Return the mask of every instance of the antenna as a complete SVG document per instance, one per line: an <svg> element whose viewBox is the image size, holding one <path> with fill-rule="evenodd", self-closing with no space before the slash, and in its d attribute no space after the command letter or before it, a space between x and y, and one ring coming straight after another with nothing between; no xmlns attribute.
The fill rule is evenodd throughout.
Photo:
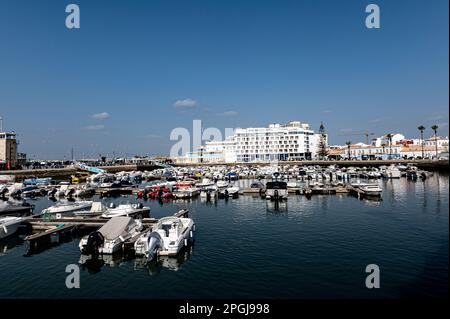
<svg viewBox="0 0 450 319"><path fill-rule="evenodd" d="M0 132L3 132L3 119L4 118L0 117Z"/></svg>

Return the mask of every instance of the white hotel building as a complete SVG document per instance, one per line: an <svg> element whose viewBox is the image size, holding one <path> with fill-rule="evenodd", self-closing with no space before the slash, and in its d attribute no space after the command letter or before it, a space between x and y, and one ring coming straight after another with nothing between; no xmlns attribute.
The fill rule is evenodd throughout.
<svg viewBox="0 0 450 319"><path fill-rule="evenodd" d="M198 150L187 154L178 161L188 163L211 163L256 162L281 161L311 159L316 157L321 134L315 134L308 124L295 121L284 125L278 124L272 124L268 127L260 128L254 128L236 129L233 135L229 137L224 141L216 141L206 142L205 145Z"/></svg>

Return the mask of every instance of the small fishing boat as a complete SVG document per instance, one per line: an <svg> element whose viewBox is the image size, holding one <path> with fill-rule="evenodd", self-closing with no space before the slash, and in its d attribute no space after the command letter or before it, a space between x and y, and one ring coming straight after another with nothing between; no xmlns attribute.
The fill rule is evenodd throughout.
<svg viewBox="0 0 450 319"><path fill-rule="evenodd" d="M80 240L79 247L82 254L92 255L101 254L112 254L118 251L123 247L123 243L126 241L140 236L143 229L143 226L140 220L136 220L130 217L122 216L112 218L99 229L84 237Z"/></svg>
<svg viewBox="0 0 450 319"><path fill-rule="evenodd" d="M20 224L24 219L25 218L19 217L0 217L0 239L1 239L14 234L17 230Z"/></svg>
<svg viewBox="0 0 450 319"><path fill-rule="evenodd" d="M188 240L193 239L195 227L193 219L187 218L181 218L174 216L169 216L160 219L158 223L153 228L151 232L150 231L145 233L135 242L134 247L136 255L146 257L149 262L157 256L174 256L178 254L182 248L188 245Z"/></svg>

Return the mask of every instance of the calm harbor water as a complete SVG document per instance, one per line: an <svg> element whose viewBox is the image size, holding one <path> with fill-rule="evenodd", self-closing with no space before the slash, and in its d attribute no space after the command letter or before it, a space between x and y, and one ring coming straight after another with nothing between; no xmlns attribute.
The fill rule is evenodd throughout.
<svg viewBox="0 0 450 319"><path fill-rule="evenodd" d="M81 289L67 289L65 285L65 269L68 264L78 264L80 257L77 239L51 248L39 254L25 257L26 246L19 236L0 241L0 298L386 298L409 297L448 297L449 175L437 174L425 181L391 180L380 180L383 190L383 201L360 200L348 195L315 195L310 200L302 196L290 196L286 204L275 207L273 203L250 196L241 196L237 199L218 200L216 204L205 203L200 200L168 202L161 205L156 201L141 201L151 207L154 218L170 215L182 208L188 208L197 225L196 242L177 258L166 258L145 266L138 260L118 255L104 259L88 267L81 267ZM369 290L365 286L365 267L369 264L378 264L381 272L381 288ZM39 211L51 203L45 198L33 202ZM117 202L125 200L136 201L132 196L113 200Z"/></svg>

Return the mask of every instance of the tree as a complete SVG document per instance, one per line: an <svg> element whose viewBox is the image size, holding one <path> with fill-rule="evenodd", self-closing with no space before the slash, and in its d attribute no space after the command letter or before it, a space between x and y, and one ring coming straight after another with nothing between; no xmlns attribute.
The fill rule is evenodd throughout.
<svg viewBox="0 0 450 319"><path fill-rule="evenodd" d="M324 159L328 154L327 145L327 137L325 132L325 128L323 124L323 122L322 121L319 130L319 137L318 154L320 159Z"/></svg>
<svg viewBox="0 0 450 319"><path fill-rule="evenodd" d="M438 156L438 146L437 135L437 131L439 127L438 125L434 125L431 127L434 132L434 139L435 145L435 149L436 159Z"/></svg>
<svg viewBox="0 0 450 319"><path fill-rule="evenodd" d="M421 136L421 140L422 156L422 160L424 157L424 145L423 134L425 130L425 127L422 125L421 124L418 128L419 132L420 130Z"/></svg>
<svg viewBox="0 0 450 319"><path fill-rule="evenodd" d="M350 153L351 147L351 141L347 141L345 144L347 145L348 151L348 158L350 161L351 157L351 151Z"/></svg>

